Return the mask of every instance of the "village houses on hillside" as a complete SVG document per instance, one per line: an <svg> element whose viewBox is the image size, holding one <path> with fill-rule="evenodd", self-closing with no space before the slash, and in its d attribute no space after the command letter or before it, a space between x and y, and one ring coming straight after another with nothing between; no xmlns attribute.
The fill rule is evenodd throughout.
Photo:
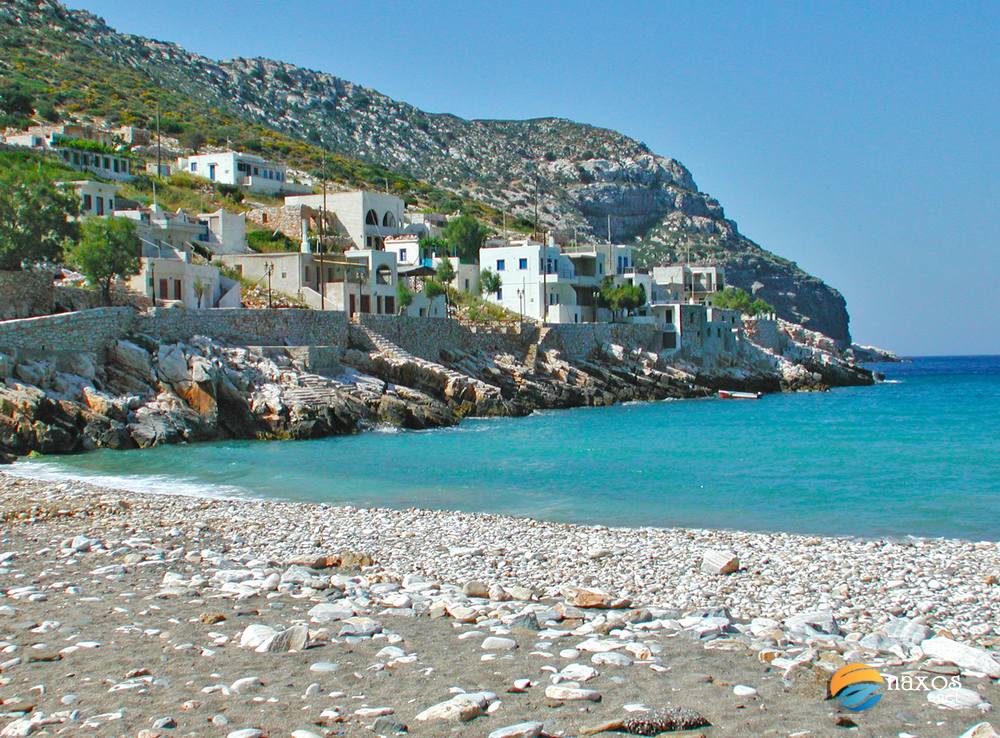
<svg viewBox="0 0 1000 738"><path fill-rule="evenodd" d="M71 182L80 199L80 217L120 216L135 221L142 246L141 272L129 280L129 287L157 305L180 304L190 308L219 308L240 306L240 282L221 273L289 295L313 309L391 315L401 312L416 317L447 317L446 297L424 294L425 281L434 277L440 260L449 260L454 276L449 287L479 296L483 275L489 273L498 287L482 296L522 321L577 324L614 321L655 325L662 333L664 350L676 351L686 344L723 351L734 350L741 338L741 313L713 307L713 295L726 287L724 269L712 265L676 264L645 269L637 267L631 245L610 243L558 244L554 238L490 238L481 248L477 262L469 263L424 241L441 235L449 219L445 214L410 212L402 199L391 194L357 190L316 193L311 186L290 180L287 167L254 154L230 150L184 155L160 165L160 175L178 171L244 190L249 195L284 196L280 205L247 202L246 212L167 212L155 204L146 206L121 198L118 183L134 178L133 160L123 143L149 144L149 131L127 127L113 130L75 124L34 127L6 138L6 144L47 151L72 167L99 177ZM299 246L295 251L255 252L248 247L248 227L281 235ZM601 301L603 287L640 287L643 303L620 314ZM407 304L400 304L401 286L408 293Z"/></svg>

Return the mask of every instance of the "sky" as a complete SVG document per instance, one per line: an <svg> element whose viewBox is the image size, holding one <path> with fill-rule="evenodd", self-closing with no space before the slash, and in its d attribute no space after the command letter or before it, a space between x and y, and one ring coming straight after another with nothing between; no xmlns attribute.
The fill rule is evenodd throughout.
<svg viewBox="0 0 1000 738"><path fill-rule="evenodd" d="M929 3L627 2L363 2L231 0L70 0L69 5L97 13L118 30L173 42L212 58L266 56L337 75L433 112L447 112L470 118L523 118L555 116L612 128L645 142L655 153L676 158L691 170L700 189L717 197L745 235L838 288L846 296L855 341L881 345L907 355L1000 353L1000 51L1000 2Z"/></svg>

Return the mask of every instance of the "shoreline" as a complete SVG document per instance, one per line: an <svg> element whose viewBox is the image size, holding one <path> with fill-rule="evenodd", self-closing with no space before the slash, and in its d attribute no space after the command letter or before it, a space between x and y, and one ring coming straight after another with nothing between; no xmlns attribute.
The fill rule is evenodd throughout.
<svg viewBox="0 0 1000 738"><path fill-rule="evenodd" d="M983 721L982 711L1000 703L1000 601L995 584L971 582L988 570L1000 572L1000 545L934 540L900 543L686 529L614 528L555 523L490 514L359 508L262 500L230 500L112 490L76 481L46 482L0 473L0 574L0 638L5 644L0 671L3 734L28 735L46 726L57 734L138 735L144 738L201 735L314 738L408 733L417 736L578 736L600 724L652 719L655 709L691 711L708 723L688 736L835 735L852 726L858 736L912 735L951 738ZM929 680L928 689L887 692L880 706L865 713L849 713L826 693L833 670L855 662L869 663L891 678ZM705 550L728 547L740 557L736 572L703 571Z"/></svg>
<svg viewBox="0 0 1000 738"><path fill-rule="evenodd" d="M347 512L360 511L399 513L453 514L497 519L513 524L519 521L622 532L646 531L763 536L787 536L811 540L817 538L828 541L849 541L864 544L870 543L911 544L927 545L935 543L962 545L995 545L1000 551L1000 539L981 539L944 535L939 536L904 533L891 533L867 535L715 526L680 525L641 525L564 520L527 513L505 513L413 505L394 507L375 503L367 504L302 500L281 496L265 496L247 488L200 482L194 479L175 479L152 475L111 475L79 473L73 470L32 473L27 470L39 463L21 459L0 468L0 479L4 475L29 481L54 484L65 483L84 485L105 492L154 497L165 496L224 502L275 503ZM38 461L58 464L61 459L79 454L38 456ZM194 491L196 487L222 490L233 489L233 494L207 494ZM183 491L160 491L154 487L179 484ZM232 442L228 440L202 441L199 445ZM143 483L135 486L128 486L130 476ZM245 439L231 439L253 443L261 442ZM436 431L441 429L426 429L415 433ZM283 444L289 441L272 441Z"/></svg>
<svg viewBox="0 0 1000 738"><path fill-rule="evenodd" d="M903 610L972 640L1000 641L1000 594L989 578L1000 576L1000 542L939 538L869 538L687 527L617 526L560 522L522 516L413 507L402 509L258 498L218 498L167 492L135 491L98 485L77 478L54 482L0 472L0 491L14 478L49 494L93 495L127 500L146 514L163 514L163 507L212 515L214 522L236 535L251 555L282 559L309 553L318 541L332 534L339 547L363 550L388 569L419 570L446 581L495 576L497 560L514 567L513 554L522 559L518 568L504 572L503 578L524 578L540 592L597 583L645 605L687 610L725 606L736 618L785 618L821 605L843 619L846 628L875 627L889 620L889 610ZM852 583L882 581L879 595L892 604L879 616L871 614L855 620ZM703 550L721 548L735 553L741 563L738 574L715 578L699 571ZM950 593L949 582L988 608L967 608L958 616L937 616L934 609L945 602L936 592ZM379 531L420 528L438 540L439 559L427 559L427 547L416 534L386 543ZM603 563L615 556L624 556L637 568L651 567L653 573L638 583ZM497 559L486 567L446 561L454 548L476 548L473 559ZM294 525L297 537L278 534L259 519L262 513ZM820 585L811 592L793 583L805 568ZM911 580L892 580L899 592L891 594L884 588L891 571L905 572ZM689 577L697 584L666 595L661 591ZM568 544L574 545L554 556L534 549ZM553 574L538 574L542 561L561 565ZM893 564L889 572L880 566L876 548ZM679 557L684 563L657 566L667 556ZM800 570L777 569L794 561ZM956 571L956 564L965 563L965 571ZM877 598L866 604L879 606Z"/></svg>

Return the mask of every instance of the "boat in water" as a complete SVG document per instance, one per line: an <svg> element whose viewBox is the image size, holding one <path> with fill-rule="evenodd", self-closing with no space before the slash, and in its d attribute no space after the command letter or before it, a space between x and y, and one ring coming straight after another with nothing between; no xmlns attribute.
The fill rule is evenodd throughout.
<svg viewBox="0 0 1000 738"><path fill-rule="evenodd" d="M763 396L763 393L759 392L734 391L724 390L718 390L718 397L721 399L734 399L757 400Z"/></svg>

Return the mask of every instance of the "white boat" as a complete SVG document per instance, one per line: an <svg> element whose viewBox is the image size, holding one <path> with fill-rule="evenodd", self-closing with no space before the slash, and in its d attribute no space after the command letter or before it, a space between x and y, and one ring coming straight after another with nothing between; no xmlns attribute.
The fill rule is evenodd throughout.
<svg viewBox="0 0 1000 738"><path fill-rule="evenodd" d="M721 399L736 399L757 400L762 397L763 393L759 392L734 391L724 390L718 390L718 397Z"/></svg>

